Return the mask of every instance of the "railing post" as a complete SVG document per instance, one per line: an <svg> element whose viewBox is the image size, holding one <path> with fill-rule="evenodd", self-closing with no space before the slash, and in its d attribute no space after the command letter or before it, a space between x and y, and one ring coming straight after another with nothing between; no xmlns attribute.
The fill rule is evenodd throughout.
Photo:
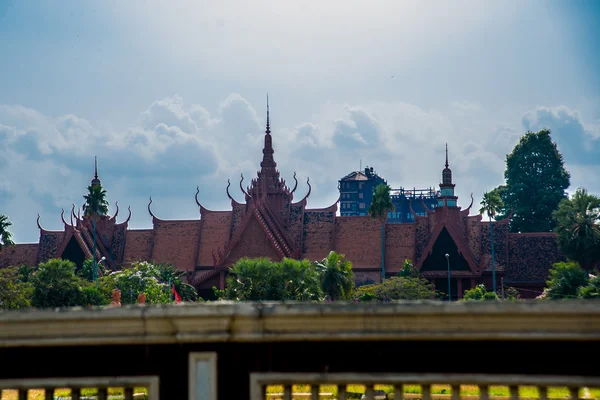
<svg viewBox="0 0 600 400"><path fill-rule="evenodd" d="M460 400L460 385L452 385L451 388L452 394L451 396L452 400Z"/></svg>
<svg viewBox="0 0 600 400"><path fill-rule="evenodd" d="M319 396L320 386L319 384L312 384L311 387L311 399L314 400L319 400Z"/></svg>
<svg viewBox="0 0 600 400"><path fill-rule="evenodd" d="M19 389L18 392L18 396L19 400L27 400L28 394L28 389Z"/></svg>
<svg viewBox="0 0 600 400"><path fill-rule="evenodd" d="M398 384L394 385L394 396L393 400L403 400L403 398L404 388L402 384Z"/></svg>
<svg viewBox="0 0 600 400"><path fill-rule="evenodd" d="M132 387L126 387L124 390L124 396L125 400L133 400L134 388Z"/></svg>
<svg viewBox="0 0 600 400"><path fill-rule="evenodd" d="M548 387L546 386L541 386L543 387L538 387L539 395L539 400L548 400Z"/></svg>
<svg viewBox="0 0 600 400"><path fill-rule="evenodd" d="M98 400L107 400L107 388L98 388Z"/></svg>
<svg viewBox="0 0 600 400"><path fill-rule="evenodd" d="M284 400L292 400L292 385L285 385L284 388Z"/></svg>
<svg viewBox="0 0 600 400"><path fill-rule="evenodd" d="M570 394L571 400L578 400L579 398L579 387L569 387Z"/></svg>
<svg viewBox="0 0 600 400"><path fill-rule="evenodd" d="M346 400L347 386L348 385L345 384L341 385L337 385L338 389L338 396L339 400Z"/></svg>
<svg viewBox="0 0 600 400"><path fill-rule="evenodd" d="M423 384L422 386L421 384L422 390L422 400L431 400L431 385L427 384Z"/></svg>
<svg viewBox="0 0 600 400"><path fill-rule="evenodd" d="M48 389L50 388L46 388L45 391L45 399L48 400L53 400L54 398L54 388Z"/></svg>
<svg viewBox="0 0 600 400"><path fill-rule="evenodd" d="M480 399L481 400L489 400L489 386L487 385L479 385Z"/></svg>
<svg viewBox="0 0 600 400"><path fill-rule="evenodd" d="M71 388L71 400L80 400L81 394L81 389L79 388Z"/></svg>
<svg viewBox="0 0 600 400"><path fill-rule="evenodd" d="M512 400L518 400L519 396L519 390L518 386L510 385L509 388L509 399Z"/></svg>
<svg viewBox="0 0 600 400"><path fill-rule="evenodd" d="M368 400L374 400L374 391L373 384L368 384L366 387L365 395L365 399Z"/></svg>

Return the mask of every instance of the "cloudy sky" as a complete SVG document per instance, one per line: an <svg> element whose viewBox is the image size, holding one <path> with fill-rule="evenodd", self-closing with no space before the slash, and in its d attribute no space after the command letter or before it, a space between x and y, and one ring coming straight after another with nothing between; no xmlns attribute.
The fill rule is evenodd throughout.
<svg viewBox="0 0 600 400"><path fill-rule="evenodd" d="M222 1L1 0L0 13L0 213L10 217L16 242L36 242L39 235L35 222L38 212L45 229L61 229L60 210L81 203L92 176L94 155L98 156L100 176L114 211L114 202L132 209L131 228L151 228L151 219L146 210L149 195L153 197L153 212L164 219L200 218L193 197L198 184L201 202L209 209L227 209L230 205L225 193L228 178L237 184L241 171L249 179L259 167L265 119L265 96L269 92L275 156L282 175L289 183L295 170L301 181L297 193L304 194L307 175L313 184L309 207L325 207L337 200L336 180L362 165L373 166L394 187L427 187L439 184L446 141L461 205L466 206L471 191L479 201L482 193L503 182L504 158L525 131L550 128L572 174L572 187L583 186L600 194L600 4L596 1L412 1L386 0Z"/></svg>

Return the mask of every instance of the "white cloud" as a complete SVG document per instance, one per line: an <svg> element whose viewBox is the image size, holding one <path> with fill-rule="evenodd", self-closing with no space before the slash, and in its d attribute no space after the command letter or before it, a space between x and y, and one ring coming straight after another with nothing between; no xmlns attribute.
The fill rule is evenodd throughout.
<svg viewBox="0 0 600 400"><path fill-rule="evenodd" d="M150 220L146 210L147 198L153 195L155 212L162 218L199 218L193 197L196 185L201 187L200 201L211 209L228 209L229 202L225 194L226 180L231 179L235 188L242 172L247 185L254 176L261 162L265 120L262 106L256 107L239 94L233 93L216 106L216 112L209 112L209 105L187 104L179 95L156 101L140 114L132 127L118 132L103 122L91 122L79 116L69 114L57 117L43 115L35 110L20 106L0 106L0 198L2 209L14 222L14 232L18 241L36 241L35 215L40 211L44 225L53 229L60 228L60 208L68 209L73 202L79 205L92 176L93 156L99 156L100 177L108 191L111 204L117 199L122 207L132 205L132 228L150 227ZM477 202L483 192L503 182L505 156L513 148L522 132L509 123L497 123L483 106L468 102L454 102L444 111L423 108L403 102L376 102L357 105L328 103L321 107L311 120L287 127L281 122L272 127L276 161L282 177L290 184L295 170L299 181L298 194L306 190L306 177L310 176L313 189L308 207L328 206L337 199L337 180L362 164L372 166L393 186L422 187L437 186L444 163L445 142L449 144L449 155L460 203L466 207L472 191ZM525 114L521 123L528 130L546 124L553 128L556 137L584 138L594 143L595 128L585 124L578 113L565 107L538 108ZM598 159L595 166L575 167L573 181L583 182L598 174ZM566 151L565 155L568 165L582 164L581 160ZM236 198L242 199L241 193L232 192Z"/></svg>

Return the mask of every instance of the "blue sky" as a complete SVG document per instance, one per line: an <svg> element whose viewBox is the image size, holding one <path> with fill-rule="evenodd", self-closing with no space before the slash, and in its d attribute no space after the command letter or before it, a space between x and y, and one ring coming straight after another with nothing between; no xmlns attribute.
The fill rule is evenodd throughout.
<svg viewBox="0 0 600 400"><path fill-rule="evenodd" d="M341 0L293 2L251 1L47 1L0 1L0 212L10 217L17 242L35 242L39 236L35 222L38 212L45 229L61 229L60 210L79 204L92 177L94 155L98 156L102 181L112 206L117 199L121 207L132 206L131 228L151 228L146 205L151 194L155 213L162 218L199 218L193 197L198 184L203 205L214 210L230 207L224 191L228 178L237 183L241 172L250 179L260 166L266 95L269 91L276 162L289 183L295 170L303 183L309 175L313 184L309 207L324 207L337 200L337 179L360 166L371 165L394 186L425 187L439 184L446 141L461 203L466 207L471 191L475 197L503 182L504 158L527 129L550 128L572 174L572 184L600 194L600 4L595 1L375 1Z"/></svg>

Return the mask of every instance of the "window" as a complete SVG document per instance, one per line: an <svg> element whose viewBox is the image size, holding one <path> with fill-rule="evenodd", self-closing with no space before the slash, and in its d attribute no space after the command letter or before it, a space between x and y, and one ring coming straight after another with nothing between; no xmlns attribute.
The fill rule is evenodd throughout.
<svg viewBox="0 0 600 400"><path fill-rule="evenodd" d="M359 184L359 189L362 189L363 188L363 184L361 181Z"/></svg>
<svg viewBox="0 0 600 400"><path fill-rule="evenodd" d="M366 203L362 202L359 204L359 208L364 209L365 208L365 204Z"/></svg>
<svg viewBox="0 0 600 400"><path fill-rule="evenodd" d="M361 198L361 200L364 196L365 195L361 192L360 194L359 192L359 198Z"/></svg>

